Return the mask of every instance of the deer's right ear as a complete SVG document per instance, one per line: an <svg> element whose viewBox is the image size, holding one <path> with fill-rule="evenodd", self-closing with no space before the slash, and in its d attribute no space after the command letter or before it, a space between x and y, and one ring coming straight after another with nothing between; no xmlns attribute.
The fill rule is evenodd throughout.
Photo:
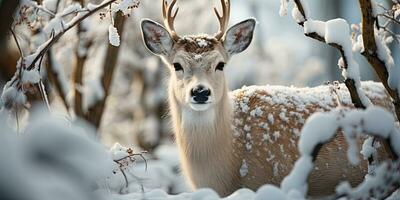
<svg viewBox="0 0 400 200"><path fill-rule="evenodd" d="M157 23L151 20L146 19L141 21L141 26L143 39L146 47L153 53L157 55L167 55L172 48L174 42L167 30L164 27Z"/></svg>

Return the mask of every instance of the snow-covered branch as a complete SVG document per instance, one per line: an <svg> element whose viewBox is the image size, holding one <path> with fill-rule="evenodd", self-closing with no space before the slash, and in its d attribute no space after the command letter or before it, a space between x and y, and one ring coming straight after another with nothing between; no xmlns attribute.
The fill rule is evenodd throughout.
<svg viewBox="0 0 400 200"><path fill-rule="evenodd" d="M400 67L395 65L389 49L386 44L384 40L375 27L376 20L376 16L374 16L371 0L359 0L362 16L362 33L363 49L361 53L368 61L374 69L378 76L390 95L393 99L393 103L396 111L397 119L400 119L400 77Z"/></svg>
<svg viewBox="0 0 400 200"><path fill-rule="evenodd" d="M296 163L293 169L281 184L282 190L288 192L295 190L305 195L307 191L307 180L314 166L314 162L318 155L319 150L337 134L338 130L342 130L348 145L347 153L349 162L354 165L359 164L358 151L356 144L357 136L368 135L383 139L388 141L391 153L395 156L396 161L383 163L370 175L355 189L351 189L348 183L340 185L337 189L337 198L346 196L352 199L363 199L366 197L374 197L380 199L389 195L399 187L400 181L400 163L398 159L400 155L400 133L392 114L379 107L370 106L365 110L350 110L346 108L339 108L327 113L317 113L311 116L307 121L302 130L299 145L299 149L301 156ZM373 152L368 149L363 149L363 152ZM363 148L369 148L366 144ZM369 157L367 154L363 157Z"/></svg>
<svg viewBox="0 0 400 200"><path fill-rule="evenodd" d="M306 36L327 44L337 49L340 53L342 57L338 63L343 71L342 74L345 79L345 83L350 93L352 101L355 107L360 108L365 108L371 104L369 100L361 89L360 86L359 64L354 60L351 45L349 26L345 20L341 19L336 19L326 22L309 19L307 12L305 9L307 4L300 0L295 0L295 5L292 14L298 24L304 27L304 32Z"/></svg>

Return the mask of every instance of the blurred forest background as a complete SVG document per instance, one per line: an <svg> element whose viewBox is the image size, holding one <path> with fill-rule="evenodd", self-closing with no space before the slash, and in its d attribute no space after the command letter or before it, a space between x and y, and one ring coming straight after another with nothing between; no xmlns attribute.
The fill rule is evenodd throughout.
<svg viewBox="0 0 400 200"><path fill-rule="evenodd" d="M161 144L169 144L174 141L169 126L166 99L166 88L165 79L167 71L160 60L145 49L141 38L140 21L144 18L149 18L161 22L161 2L153 0L143 0L140 5L126 21L116 69L110 94L107 100L106 108L99 131L103 142L108 146L116 142L129 146L140 147L145 150L152 152ZM305 86L314 86L322 84L328 80L342 80L337 64L339 56L336 50L304 36L302 27L298 26L290 16L279 17L280 0L232 0L232 13L230 23L234 24L249 17L255 17L258 22L255 39L250 47L246 52L236 56L230 62L226 71L230 88L236 89L246 85L260 85L271 84ZM218 5L218 1L191 0L182 0L178 2L181 8L176 21L176 28L180 35L204 33L214 33L218 27L217 20L211 7ZM97 72L96 67L101 66L108 42L108 23L101 23L108 18L103 19L97 14L84 21L89 28L86 36L90 38L88 55L85 64L85 74L92 74ZM360 22L360 12L358 8L358 1L340 0L309 0L314 19L326 20L339 17L347 19L351 23ZM62 67L67 77L71 76L73 66L76 61L75 52L77 48L78 38L75 31L70 31L57 42L53 49L56 60ZM17 46L9 34L5 39L5 44L1 44L0 65L0 86L4 85L14 73L19 54ZM33 42L36 34L23 25L15 28L23 51L27 55L38 45ZM376 79L368 63L360 56L362 80L372 80ZM51 103L61 115L65 111L58 96L51 92ZM396 64L400 63L399 43L393 42L392 53ZM6 24L7 12L0 10L0 17L2 28ZM391 1L382 1L382 4L389 6ZM99 3L100 1L91 0L84 3ZM3 0L4 4L12 2L11 0ZM31 99L41 99L32 95ZM83 81L90 82L90 78ZM61 1L66 4L70 1Z"/></svg>

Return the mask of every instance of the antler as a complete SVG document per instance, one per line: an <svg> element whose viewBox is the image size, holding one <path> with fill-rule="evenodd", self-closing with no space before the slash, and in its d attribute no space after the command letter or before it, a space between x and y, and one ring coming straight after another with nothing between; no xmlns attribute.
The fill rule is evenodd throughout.
<svg viewBox="0 0 400 200"><path fill-rule="evenodd" d="M217 32L215 37L216 37L217 40L221 40L225 34L229 22L230 14L230 0L220 0L220 1L222 5L222 15L220 15L217 9L217 8L214 7L215 14L216 14L219 21L220 25L219 31Z"/></svg>
<svg viewBox="0 0 400 200"><path fill-rule="evenodd" d="M173 16L172 13L173 7L174 7L177 1L178 0L172 0L171 4L169 6L167 0L162 0L162 9L164 24L166 27L172 38L176 41L180 39L180 38L177 34L174 27L174 23L175 17L176 17L179 10L179 8L178 6Z"/></svg>

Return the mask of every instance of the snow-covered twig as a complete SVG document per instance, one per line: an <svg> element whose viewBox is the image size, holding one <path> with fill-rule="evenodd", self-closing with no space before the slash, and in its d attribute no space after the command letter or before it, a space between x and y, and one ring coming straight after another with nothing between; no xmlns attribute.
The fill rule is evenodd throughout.
<svg viewBox="0 0 400 200"><path fill-rule="evenodd" d="M129 183L125 172L129 167L131 165L136 162L136 157L138 157L138 156L144 161L145 165L145 169L147 172L147 161L145 157L144 156L147 152L144 151L139 153L135 153L134 154L133 149L124 147L117 143L111 148L111 152L113 156L113 161L118 165L118 169L122 174L124 178L125 182L125 187L127 188ZM116 171L114 171L115 175Z"/></svg>

